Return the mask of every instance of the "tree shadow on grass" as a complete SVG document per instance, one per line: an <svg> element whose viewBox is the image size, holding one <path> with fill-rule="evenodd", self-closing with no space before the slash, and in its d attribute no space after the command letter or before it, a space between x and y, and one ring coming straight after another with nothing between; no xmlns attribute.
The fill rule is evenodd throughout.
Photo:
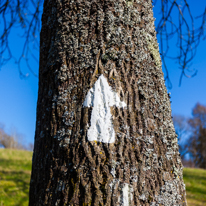
<svg viewBox="0 0 206 206"><path fill-rule="evenodd" d="M1 168L7 168L13 170L31 170L31 161L27 160L29 161L21 160L16 160L8 159L10 160L5 159L1 159L0 157L0 164Z"/></svg>
<svg viewBox="0 0 206 206"><path fill-rule="evenodd" d="M198 181L198 180L202 181L206 181L206 176L205 175L197 174L193 174L189 173L188 175L188 173L184 174L186 173L183 174L184 178L190 179L194 179Z"/></svg>
<svg viewBox="0 0 206 206"><path fill-rule="evenodd" d="M29 194L29 187L30 175L30 171L0 171L0 175L1 179L2 180L6 182L12 182L13 186L12 187L8 184L2 185L4 190L7 195L8 196L3 198L5 199L5 203L7 202L15 200L15 205L18 206L22 206L28 204Z"/></svg>
<svg viewBox="0 0 206 206"><path fill-rule="evenodd" d="M205 196L206 195L205 191L206 192L205 190L197 187L193 187L189 186L191 187L185 187L187 188L187 192L190 192L194 194L194 193L198 194L202 194L200 195Z"/></svg>

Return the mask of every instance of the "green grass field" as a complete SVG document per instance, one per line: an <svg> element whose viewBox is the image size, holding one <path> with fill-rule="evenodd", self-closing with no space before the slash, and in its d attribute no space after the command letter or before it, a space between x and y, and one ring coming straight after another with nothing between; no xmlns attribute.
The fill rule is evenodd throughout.
<svg viewBox="0 0 206 206"><path fill-rule="evenodd" d="M183 172L184 181L186 185L187 198L187 202L189 206L206 206L206 170L201 169L185 168L184 169L184 174Z"/></svg>
<svg viewBox="0 0 206 206"><path fill-rule="evenodd" d="M0 206L28 206L28 201L29 185L31 169L32 152L17 150L4 149L0 149Z"/></svg>
<svg viewBox="0 0 206 206"><path fill-rule="evenodd" d="M25 151L4 149L0 149L0 206L28 206L28 200L29 186L31 166L32 152ZM184 180L186 185L187 195L187 200L188 206L206 206L206 170L188 168L184 168Z"/></svg>

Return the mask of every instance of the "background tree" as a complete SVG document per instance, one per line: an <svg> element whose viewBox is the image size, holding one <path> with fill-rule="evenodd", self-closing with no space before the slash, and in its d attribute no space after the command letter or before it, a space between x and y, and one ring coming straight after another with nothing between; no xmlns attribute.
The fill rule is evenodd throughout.
<svg viewBox="0 0 206 206"><path fill-rule="evenodd" d="M195 165L198 167L206 169L206 106L205 106L198 103L197 104L194 108L192 113L193 117L189 120L189 124L191 128L192 135L190 137L188 141L188 149L190 153L194 159Z"/></svg>
<svg viewBox="0 0 206 206"><path fill-rule="evenodd" d="M5 132L3 124L0 124L0 146L6 148L18 149L22 149L24 148L22 144L22 135L18 133L17 132L15 128L13 128L11 134L8 134Z"/></svg>
<svg viewBox="0 0 206 206"><path fill-rule="evenodd" d="M189 135L189 131L188 118L185 117L181 115L173 115L173 121L176 133L178 136L179 150L182 160L183 160L185 156L188 152L187 146L185 140L188 136Z"/></svg>
<svg viewBox="0 0 206 206"><path fill-rule="evenodd" d="M197 70L190 70L191 63L195 55L201 39L205 39L206 8L201 11L199 17L194 17L190 9L190 5L187 0L154 0L153 5L160 8L159 13L161 17L156 20L156 26L157 35L160 40L160 51L162 59L164 71L165 71L165 79L169 88L172 86L170 80L166 62L167 58L173 59L179 63L179 67L182 71L180 78L180 85L183 77L191 77L196 75ZM37 72L31 64L29 60L33 59L38 63L38 53L35 53L36 50L39 51L39 40L40 22L43 5L43 0L2 0L0 3L0 22L2 26L2 30L0 30L0 66L12 59L14 59L18 66L21 77L25 77L29 74L22 72L21 65L22 61L24 60L31 73L37 76ZM15 28L22 28L20 34L25 41L19 57L14 55L9 42L9 38ZM172 55L169 51L171 43L170 44L172 38L177 40L176 45L178 50L179 51ZM173 40L171 44L175 44ZM178 20L173 16L178 17Z"/></svg>
<svg viewBox="0 0 206 206"><path fill-rule="evenodd" d="M155 205L186 205L185 188L182 175L182 165L178 150L177 140L171 116L170 102L165 85L162 70L156 35L151 1L99 0L83 0L73 1L45 0L42 22L40 53L39 86L35 140L30 188L30 205Z"/></svg>

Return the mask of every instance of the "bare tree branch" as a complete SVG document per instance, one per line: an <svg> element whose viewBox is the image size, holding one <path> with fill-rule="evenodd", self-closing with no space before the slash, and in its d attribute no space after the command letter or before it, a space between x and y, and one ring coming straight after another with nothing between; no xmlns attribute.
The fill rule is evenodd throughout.
<svg viewBox="0 0 206 206"><path fill-rule="evenodd" d="M199 28L195 28L195 19L192 14L189 5L186 0L182 1L174 0L161 0L161 6L160 11L161 17L157 24L156 30L160 40L160 49L163 65L166 72L165 79L168 83L168 87L171 87L172 85L170 81L168 69L166 62L166 58L177 60L179 65L179 69L181 69L181 73L179 83L180 86L184 76L189 78L194 76L197 74L197 70L192 70L190 69L192 61L196 54L197 48L201 40L201 39L205 40L205 28L206 10L197 18L202 18L201 24ZM178 49L178 53L171 56L169 53L171 46L171 39L176 37L176 46ZM158 5L159 1L154 1L154 5ZM178 16L178 19L175 18L175 15Z"/></svg>
<svg viewBox="0 0 206 206"><path fill-rule="evenodd" d="M36 72L32 68L29 61L29 58L33 58L38 64L38 60L33 53L34 49L32 48L39 48L39 43L38 38L39 40L40 24L41 12L40 8L42 8L43 0L0 0L0 22L3 27L0 31L0 67L13 58L18 65L20 76L23 77L28 76L22 72L21 67L21 63L23 59L26 63L28 68L33 75L37 76ZM24 42L20 57L16 58L13 54L9 43L11 31L16 28L20 28L23 33L21 36L23 38Z"/></svg>

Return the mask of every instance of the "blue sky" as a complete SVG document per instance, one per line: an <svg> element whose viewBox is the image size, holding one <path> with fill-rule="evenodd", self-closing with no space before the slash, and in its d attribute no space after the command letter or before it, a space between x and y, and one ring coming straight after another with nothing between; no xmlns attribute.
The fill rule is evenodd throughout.
<svg viewBox="0 0 206 206"><path fill-rule="evenodd" d="M0 69L0 123L4 124L7 132L10 132L11 128L15 127L18 132L24 135L24 144L33 143L34 139L36 115L36 107L38 88L38 79L30 73L29 78L20 79L18 68L14 61L11 61ZM202 41L199 47L191 68L199 70L196 77L188 79L184 77L180 88L179 85L180 70L178 68L178 64L175 64L174 61L168 61L168 66L170 74L170 78L173 86L172 89L168 90L171 94L171 99L172 103L171 105L173 114L181 114L190 117L193 108L197 102L206 105L206 54L205 56L206 41ZM191 6L192 13L196 16L200 15L203 11L206 5L206 1L199 0L195 1L189 0L188 2ZM16 54L18 56L21 50L20 48L23 43L19 37L18 39L19 30L17 30L12 33L12 37L10 42L13 50ZM23 63L22 68L25 74L30 72ZM32 63L34 71L38 72L38 64ZM158 19L158 16L154 16ZM37 57L38 53L36 53Z"/></svg>

